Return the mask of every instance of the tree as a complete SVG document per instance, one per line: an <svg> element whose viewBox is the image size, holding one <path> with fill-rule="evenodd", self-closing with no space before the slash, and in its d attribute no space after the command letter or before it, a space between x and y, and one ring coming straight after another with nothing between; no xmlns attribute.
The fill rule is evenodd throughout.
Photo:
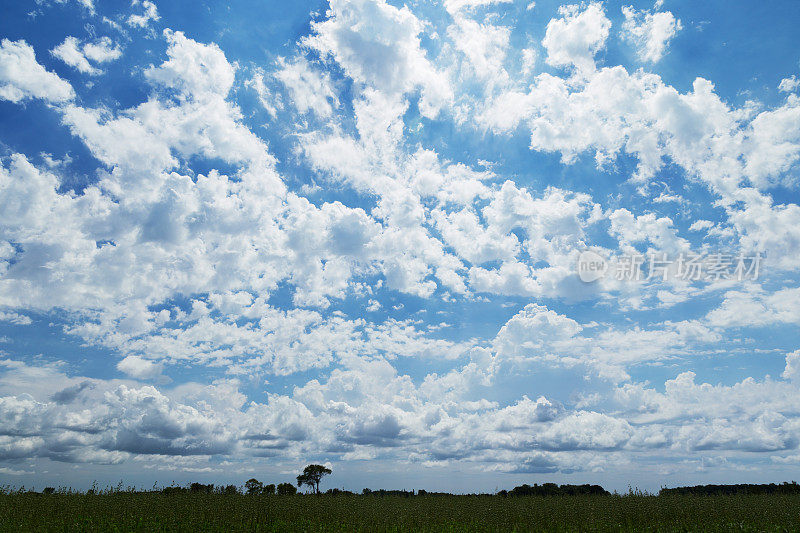
<svg viewBox="0 0 800 533"><path fill-rule="evenodd" d="M247 495L258 495L262 493L263 489L263 484L259 481L254 478L252 478L245 482L245 487Z"/></svg>
<svg viewBox="0 0 800 533"><path fill-rule="evenodd" d="M303 473L297 476L297 483L299 488L306 485L314 489L315 494L320 494L319 487L320 481L324 476L332 473L332 471L323 465L312 464L305 467Z"/></svg>
<svg viewBox="0 0 800 533"><path fill-rule="evenodd" d="M262 493L268 495L274 495L276 492L276 488L275 484L268 484L263 487Z"/></svg>
<svg viewBox="0 0 800 533"><path fill-rule="evenodd" d="M213 492L214 486L213 484L208 484L208 485L195 482L189 486L190 492L211 493Z"/></svg>
<svg viewBox="0 0 800 533"><path fill-rule="evenodd" d="M230 484L223 486L219 486L216 491L218 494L229 495L233 495L240 494L239 488L236 485Z"/></svg>
<svg viewBox="0 0 800 533"><path fill-rule="evenodd" d="M277 495L291 495L296 494L297 490L295 486L290 483L280 483L277 487Z"/></svg>

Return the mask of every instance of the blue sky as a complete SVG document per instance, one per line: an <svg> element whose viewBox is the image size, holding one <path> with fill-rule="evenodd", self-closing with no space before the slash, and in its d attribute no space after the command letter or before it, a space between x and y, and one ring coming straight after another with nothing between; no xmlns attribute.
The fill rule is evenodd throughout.
<svg viewBox="0 0 800 533"><path fill-rule="evenodd" d="M536 482L600 483L611 489L702 483L783 481L794 478L800 464L800 345L800 210L797 191L800 154L799 9L795 2L651 3L449 0L437 3L333 0L329 3L43 0L33 3L5 2L0 28L0 482L16 485L131 483L289 481L310 461L331 466L330 486L480 491ZM583 281L578 269L588 250L607 268L597 280ZM686 277L678 258L704 256L702 275ZM624 279L619 266L640 256L642 279ZM735 266L759 258L759 275L736 276ZM668 260L664 277L647 267L656 257Z"/></svg>

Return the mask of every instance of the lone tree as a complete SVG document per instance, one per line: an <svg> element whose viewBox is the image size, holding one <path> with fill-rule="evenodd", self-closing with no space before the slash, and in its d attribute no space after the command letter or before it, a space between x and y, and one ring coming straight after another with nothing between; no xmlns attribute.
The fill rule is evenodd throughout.
<svg viewBox="0 0 800 533"><path fill-rule="evenodd" d="M312 464L305 467L303 473L297 476L297 483L298 487L306 485L314 489L315 494L320 494L319 487L320 481L324 476L332 473L332 471L326 467L321 465Z"/></svg>
<svg viewBox="0 0 800 533"><path fill-rule="evenodd" d="M246 493L249 495L257 495L263 493L263 484L255 478L250 478L245 484Z"/></svg>

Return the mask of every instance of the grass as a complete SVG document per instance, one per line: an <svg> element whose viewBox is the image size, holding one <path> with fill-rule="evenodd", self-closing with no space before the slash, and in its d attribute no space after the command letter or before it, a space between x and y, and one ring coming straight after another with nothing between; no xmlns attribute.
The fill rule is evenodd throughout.
<svg viewBox="0 0 800 533"><path fill-rule="evenodd" d="M117 492L101 494L49 494L21 493L0 495L0 531L255 531L273 532L292 531L331 532L337 531L392 532L419 531L700 531L800 531L800 495L684 496L650 496L644 495L529 497L469 496L417 496L413 497L340 495L257 496L208 494L174 494Z"/></svg>

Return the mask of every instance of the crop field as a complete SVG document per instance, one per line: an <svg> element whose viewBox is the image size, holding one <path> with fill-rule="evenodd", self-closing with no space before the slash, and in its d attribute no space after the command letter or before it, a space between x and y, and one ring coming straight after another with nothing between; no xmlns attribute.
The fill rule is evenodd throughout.
<svg viewBox="0 0 800 533"><path fill-rule="evenodd" d="M520 497L431 495L421 496L304 495L282 496L275 495L175 494L124 492L97 494L42 494L21 492L0 495L0 531L202 531L370 531L404 532L409 531L732 531L800 531L800 495L661 495Z"/></svg>

